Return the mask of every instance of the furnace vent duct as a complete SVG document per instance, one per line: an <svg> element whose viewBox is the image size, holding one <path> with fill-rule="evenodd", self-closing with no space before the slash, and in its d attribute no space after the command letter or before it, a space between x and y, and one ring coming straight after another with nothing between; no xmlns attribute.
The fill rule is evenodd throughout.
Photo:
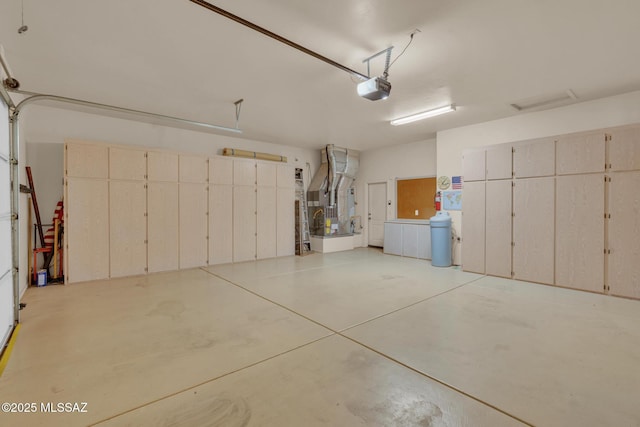
<svg viewBox="0 0 640 427"><path fill-rule="evenodd" d="M311 227L313 235L346 234L351 234L350 219L355 213L353 184L359 167L359 151L350 150L332 145L327 145L322 151L322 162L308 188L309 217L315 219L317 223ZM326 227L327 223L333 224L334 228L328 233ZM334 230L337 223L338 229Z"/></svg>

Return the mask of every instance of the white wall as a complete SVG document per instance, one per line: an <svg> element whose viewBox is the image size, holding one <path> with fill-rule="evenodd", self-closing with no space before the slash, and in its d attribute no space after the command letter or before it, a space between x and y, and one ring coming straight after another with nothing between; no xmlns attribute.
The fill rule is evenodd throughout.
<svg viewBox="0 0 640 427"><path fill-rule="evenodd" d="M462 153L465 149L530 139L631 124L640 122L640 90L616 96L585 102L550 110L518 115L513 117L437 132L437 174L450 176L463 175L462 166ZM461 213L452 210L453 228L460 234ZM454 253L454 264L460 264L461 259L459 246Z"/></svg>
<svg viewBox="0 0 640 427"><path fill-rule="evenodd" d="M368 246L368 229L367 224L368 202L368 184L384 182L387 184L387 199L392 203L387 208L387 219L395 219L397 203L396 196L396 178L408 178L431 177L436 176L436 139L422 141L363 151L360 155L360 168L357 178L357 201L356 214L361 216L363 228L362 233L362 246Z"/></svg>
<svg viewBox="0 0 640 427"><path fill-rule="evenodd" d="M51 219L61 186L60 179L63 169L62 143L68 138L128 145L152 147L184 152L211 155L220 155L223 148L227 147L287 156L289 164L309 170L312 177L320 163L320 150L312 150L226 136L169 127L111 117L31 104L25 108L20 115L20 159L21 183L28 186L24 166L31 165L34 169L34 182L39 200L42 199L41 214L43 222L48 223ZM30 209L26 195L22 193L20 207L20 286L22 295L28 284L28 245L27 238L28 232L27 209ZM49 148L48 144L57 144Z"/></svg>

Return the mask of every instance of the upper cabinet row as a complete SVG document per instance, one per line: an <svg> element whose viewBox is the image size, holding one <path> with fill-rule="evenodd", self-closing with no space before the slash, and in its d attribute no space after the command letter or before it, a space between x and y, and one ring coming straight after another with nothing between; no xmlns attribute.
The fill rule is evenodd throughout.
<svg viewBox="0 0 640 427"><path fill-rule="evenodd" d="M143 181L199 183L208 183L223 185L257 185L293 188L295 183L289 165L258 162L253 159L243 159L219 157L208 158L204 156L179 154L170 152L145 150L79 142L69 142L66 146L66 176L71 177Z"/></svg>
<svg viewBox="0 0 640 427"><path fill-rule="evenodd" d="M606 171L627 171L640 169L640 150L635 142L640 139L640 126L628 126L604 131L586 132L506 144L475 150L466 151L463 156L464 179L468 182L474 181L540 177L559 175L568 175L590 173L602 173Z"/></svg>

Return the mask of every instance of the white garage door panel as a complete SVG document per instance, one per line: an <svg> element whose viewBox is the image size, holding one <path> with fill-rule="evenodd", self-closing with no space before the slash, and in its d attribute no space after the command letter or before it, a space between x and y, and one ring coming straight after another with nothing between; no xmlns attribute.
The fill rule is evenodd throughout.
<svg viewBox="0 0 640 427"><path fill-rule="evenodd" d="M13 277L11 273L12 261L12 249L10 204L11 192L9 157L9 142L8 109L4 102L0 101L0 350L4 347L14 326L14 300Z"/></svg>
<svg viewBox="0 0 640 427"><path fill-rule="evenodd" d="M14 325L13 316L14 316L13 309L13 285L12 274L6 273L3 278L0 274L0 349L2 348L8 339Z"/></svg>

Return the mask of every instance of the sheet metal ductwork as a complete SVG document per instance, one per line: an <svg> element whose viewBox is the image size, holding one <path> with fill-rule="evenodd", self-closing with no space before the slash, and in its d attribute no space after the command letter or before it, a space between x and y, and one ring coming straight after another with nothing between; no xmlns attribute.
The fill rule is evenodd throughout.
<svg viewBox="0 0 640 427"><path fill-rule="evenodd" d="M354 183L359 167L359 151L350 150L332 145L328 145L322 151L322 162L309 186L307 194L311 236L336 236L353 234L355 228L352 218L355 214L355 190Z"/></svg>

